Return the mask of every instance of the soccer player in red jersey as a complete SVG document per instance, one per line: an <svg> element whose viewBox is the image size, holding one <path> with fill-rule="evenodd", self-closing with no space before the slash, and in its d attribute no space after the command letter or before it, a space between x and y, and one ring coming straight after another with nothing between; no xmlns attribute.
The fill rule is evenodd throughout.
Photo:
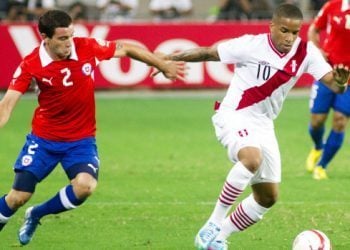
<svg viewBox="0 0 350 250"><path fill-rule="evenodd" d="M20 242L23 246L29 243L42 217L49 214L57 214L75 208L83 203L95 190L97 183L99 168L99 160L95 138L96 125L95 116L94 83L93 73L100 61L116 57L127 56L155 67L171 80L182 79L185 64L171 61L165 61L147 50L133 45L116 41L106 41L89 38L72 37L74 31L71 18L67 13L57 10L50 10L40 17L38 25L43 39L41 45L23 59L16 71L6 93L0 103L0 128L6 124L17 102L30 86L31 80L35 80L39 89L38 100L39 104L34 113L32 121L32 128L14 166L15 176L12 188L9 193L0 198L0 230L4 227L12 215L32 197L37 184L48 176L59 162L70 180L70 184L62 188L55 196L41 204L31 207L26 210L24 223L19 231L18 236Z"/></svg>
<svg viewBox="0 0 350 250"><path fill-rule="evenodd" d="M309 133L313 143L313 147L308 156L306 163L306 170L313 173L313 178L317 180L322 180L328 178L326 171L327 166L343 144L345 135L345 131L350 115L350 88L344 94L337 94L331 91L321 81L316 81L312 86L310 98L310 110L311 114L309 128ZM308 37L316 46L320 48L324 56L331 65L335 65L341 63L350 67L350 48L349 44L350 38L350 0L333 0L328 2L324 5L311 25L308 32ZM324 142L325 124L326 120L331 109L333 109L333 115L332 128ZM326 31L325 40L321 44L320 37L320 31Z"/></svg>
<svg viewBox="0 0 350 250"><path fill-rule="evenodd" d="M211 47L202 47L172 54L164 57L170 59L190 62L209 61L219 61L223 63L235 65L234 73L226 94L221 104L216 106L216 111L212 118L216 136L219 141L227 150L228 155L233 164L226 178L215 206L209 218L195 237L195 244L198 249L219 250L224 250L228 248L226 241L230 235L243 231L261 220L277 200L279 192L279 184L281 180L281 160L279 148L274 129L274 121L282 109L284 100L300 76L304 73L309 73L317 79L323 82L334 91L340 93L346 89L349 76L349 68L339 64L333 68L326 62L321 53L313 43L303 41L298 35L302 24L303 16L299 8L290 4L282 4L277 7L270 23L270 32L254 35L246 34L217 44ZM232 206L249 185L252 192L240 201L230 213Z"/></svg>

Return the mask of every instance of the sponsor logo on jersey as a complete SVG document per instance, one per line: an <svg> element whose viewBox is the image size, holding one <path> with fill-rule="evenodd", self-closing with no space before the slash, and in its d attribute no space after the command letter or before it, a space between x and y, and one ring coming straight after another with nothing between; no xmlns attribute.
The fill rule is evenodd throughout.
<svg viewBox="0 0 350 250"><path fill-rule="evenodd" d="M48 79L44 77L42 80L43 83L46 82L50 85L52 86L52 81L53 77L52 77L49 79Z"/></svg>
<svg viewBox="0 0 350 250"><path fill-rule="evenodd" d="M82 70L83 74L87 76L91 74L92 70L92 67L90 63L86 63L82 66Z"/></svg>
<svg viewBox="0 0 350 250"><path fill-rule="evenodd" d="M266 61L259 61L258 63L265 66L266 65L270 65L270 63Z"/></svg>
<svg viewBox="0 0 350 250"><path fill-rule="evenodd" d="M28 166L32 163L33 159L31 155L24 155L22 158L22 165L24 166Z"/></svg>

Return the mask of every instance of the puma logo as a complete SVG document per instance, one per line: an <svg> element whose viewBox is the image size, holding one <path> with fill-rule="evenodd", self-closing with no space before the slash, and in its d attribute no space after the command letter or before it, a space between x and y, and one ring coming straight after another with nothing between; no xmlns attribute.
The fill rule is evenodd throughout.
<svg viewBox="0 0 350 250"><path fill-rule="evenodd" d="M52 77L49 79L48 79L44 77L42 80L42 82L45 82L50 83L48 84L52 86L52 81L53 77Z"/></svg>
<svg viewBox="0 0 350 250"><path fill-rule="evenodd" d="M94 166L94 165L89 163L87 166L93 169L94 173L97 173L98 169L98 168Z"/></svg>

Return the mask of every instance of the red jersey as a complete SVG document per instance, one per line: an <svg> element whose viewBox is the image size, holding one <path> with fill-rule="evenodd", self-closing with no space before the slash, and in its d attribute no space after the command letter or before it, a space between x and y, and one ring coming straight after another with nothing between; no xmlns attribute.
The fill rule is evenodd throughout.
<svg viewBox="0 0 350 250"><path fill-rule="evenodd" d="M70 58L58 61L53 61L48 54L42 41L40 46L34 49L32 53L25 57L16 71L10 84L9 89L16 90L23 93L27 91L33 78L36 82L39 89L38 101L39 105L36 109L32 121L32 133L42 138L57 141L73 141L92 136L95 136L96 127L95 112L94 85L94 78L93 73L99 62L113 57L116 46L115 42L104 41L91 38L73 38L72 50Z"/></svg>
<svg viewBox="0 0 350 250"><path fill-rule="evenodd" d="M322 8L314 21L314 24L317 29L322 30L326 29L327 34L325 40L323 44L323 49L328 55L328 59L331 64L335 64L344 63L350 67L350 48L349 44L350 40L350 0L333 0L327 2Z"/></svg>

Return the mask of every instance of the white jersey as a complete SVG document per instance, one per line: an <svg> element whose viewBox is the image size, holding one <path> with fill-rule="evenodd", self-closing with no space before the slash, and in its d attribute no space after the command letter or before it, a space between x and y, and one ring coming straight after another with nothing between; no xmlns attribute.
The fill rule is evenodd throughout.
<svg viewBox="0 0 350 250"><path fill-rule="evenodd" d="M295 84L298 78L304 73L308 73L318 80L332 70L331 66L326 62L318 49L310 42L306 43L297 38L290 52L286 54L278 52L272 43L270 34L261 34L259 35L245 35L219 44L218 51L221 62L228 64L235 64L234 74L227 92L221 105L219 110L230 110L240 114L252 121L257 123L261 126L273 127L273 120L278 116L288 92Z"/></svg>

